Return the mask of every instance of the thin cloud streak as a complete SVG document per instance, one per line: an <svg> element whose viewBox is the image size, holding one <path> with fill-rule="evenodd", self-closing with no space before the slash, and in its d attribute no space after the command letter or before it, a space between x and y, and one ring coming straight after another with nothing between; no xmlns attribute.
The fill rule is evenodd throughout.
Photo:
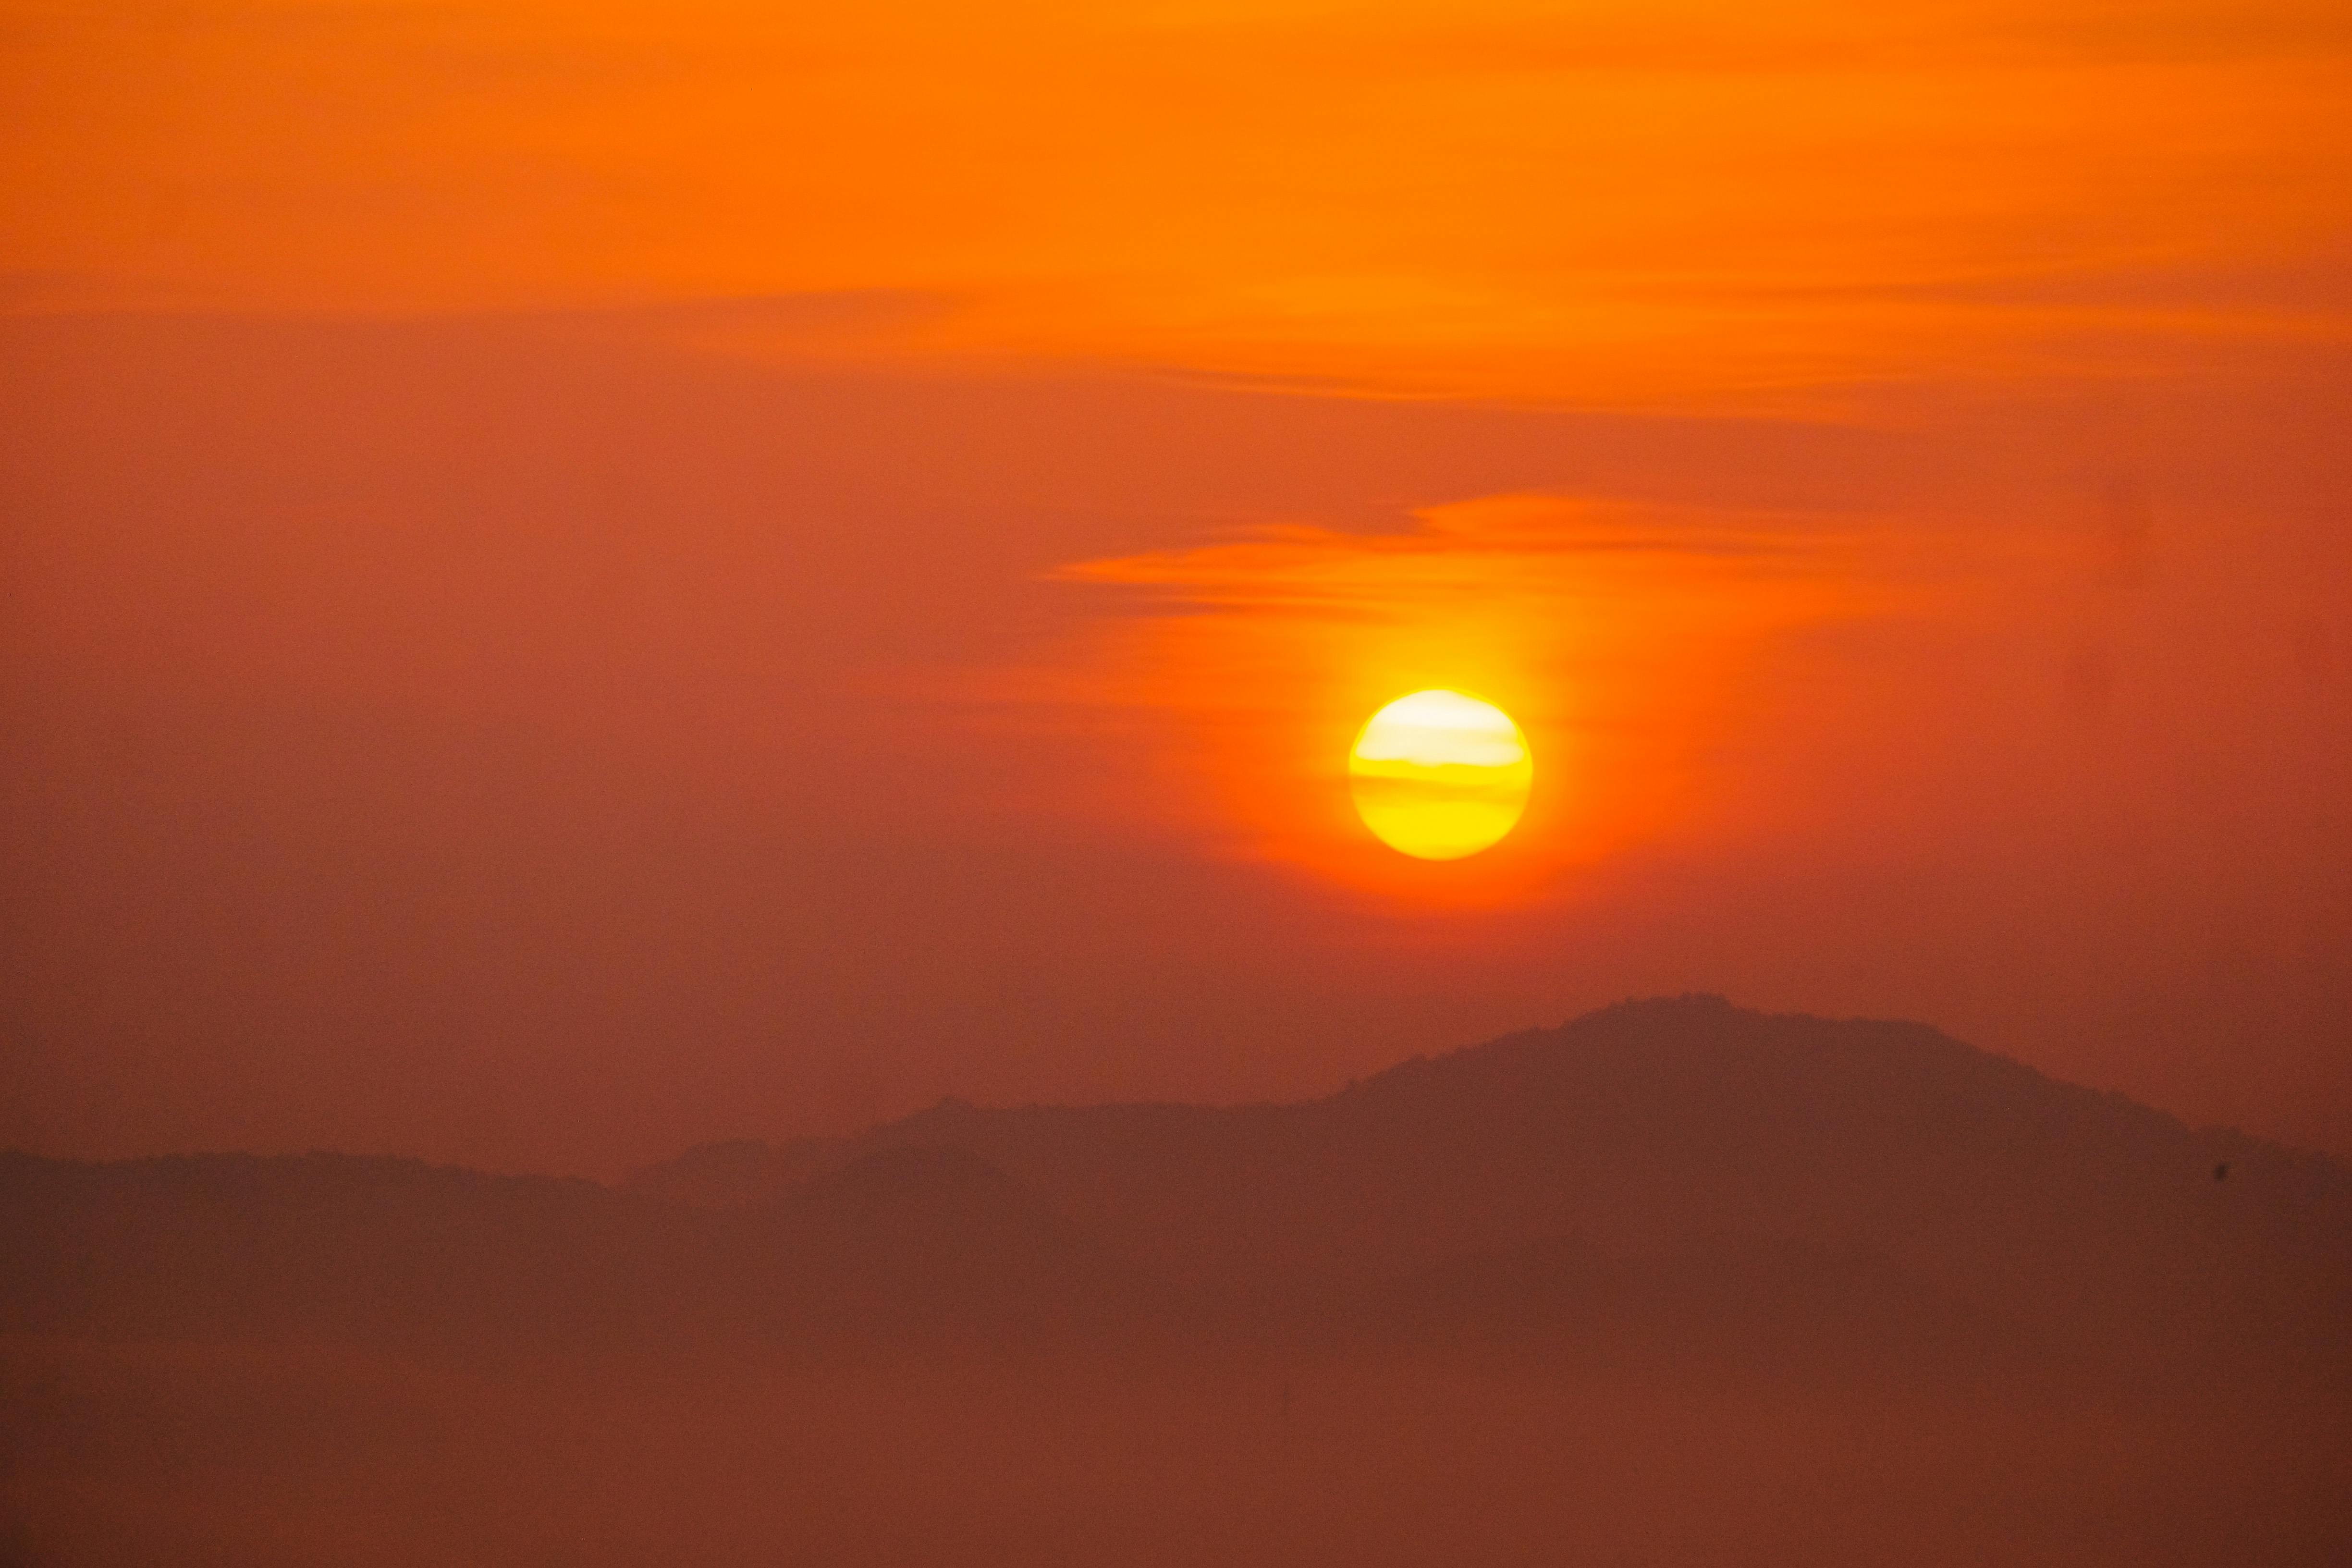
<svg viewBox="0 0 2352 1568"><path fill-rule="evenodd" d="M2352 81L2342 17L2312 4L1919 7L1899 16L1841 0L1755 16L1713 5L1260 7L1028 5L976 14L908 2L821 19L730 5L551 6L509 0L461 12L312 4L162 16L37 13L0 50L19 127L0 163L19 200L0 261L19 310L114 306L374 311L547 310L871 289L941 297L958 308L869 343L877 356L1147 366L1351 393L1643 407L1851 409L1856 385L2168 372L2211 338L2343 341L2341 290L2297 284L2256 310L2194 285L2158 310L2000 297L2047 279L2292 275L2338 238L2352 157L2340 110ZM745 328L737 347L772 353L772 335Z"/></svg>
<svg viewBox="0 0 2352 1568"><path fill-rule="evenodd" d="M1404 692L1433 687L1465 689L1498 703L1527 729L1538 761L1538 805L1507 847L1440 889L1423 879L1417 892L1517 901L1555 891L1558 878L1661 835L1706 837L1754 809L1737 779L1705 759L1756 728L1759 716L1746 675L1767 646L1810 628L1940 612L1958 591L1952 555L1984 559L1988 541L1899 531L1874 518L1738 511L1517 493L1423 509L1405 531L1356 533L1303 524L1271 525L1207 544L1070 563L1052 579L1125 596L1057 661L1000 678L999 697L1079 713L1126 713L1146 735L1163 784L1125 796L1149 812L1166 809L1240 857L1303 864L1362 886L1395 891L1394 867L1341 809L1347 745L1366 714Z"/></svg>

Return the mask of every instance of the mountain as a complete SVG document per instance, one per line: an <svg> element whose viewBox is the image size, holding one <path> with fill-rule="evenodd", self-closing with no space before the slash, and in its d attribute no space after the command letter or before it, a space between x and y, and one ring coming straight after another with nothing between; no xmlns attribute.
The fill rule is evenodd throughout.
<svg viewBox="0 0 2352 1568"><path fill-rule="evenodd" d="M1023 1342L1150 1331L1229 1343L1507 1354L1588 1366L1727 1363L1811 1374L1824 1367L1986 1370L2095 1365L2129 1373L2344 1379L2352 1369L2352 1173L2336 1164L2060 1082L1916 1025L1761 1015L1706 996L1633 1003L1387 1071L1322 1100L1288 1105L982 1108L954 1100L845 1141L711 1146L608 1187L341 1156L194 1156L101 1164L0 1157L0 1329L143 1335L324 1335L419 1344L658 1345L746 1334L782 1342Z"/></svg>
<svg viewBox="0 0 2352 1568"><path fill-rule="evenodd" d="M774 1203L720 1214L565 1179L495 1177L406 1160L317 1154L280 1158L205 1154L96 1164L0 1153L0 1331L127 1338L311 1338L444 1351L658 1349L747 1336L832 1347L851 1340L1019 1340L1135 1320L1154 1306L1148 1286L1002 1174L962 1150L900 1147L856 1157Z"/></svg>
<svg viewBox="0 0 2352 1568"><path fill-rule="evenodd" d="M2068 1085L1915 1024L1762 1015L1707 995L1627 1003L1573 1022L1399 1066L1315 1102L1217 1109L1171 1105L983 1109L955 1100L835 1146L837 1159L902 1144L971 1151L1148 1268L1200 1298L1250 1308L1358 1294L1573 1242L1614 1269L1694 1279L1777 1250L1784 1268L1865 1258L1948 1316L2010 1326L2065 1352L2154 1363L2186 1355L2344 1365L2352 1315L2352 1171L2227 1130L2197 1131L2121 1096ZM791 1157L803 1167L820 1156L804 1143Z"/></svg>
<svg viewBox="0 0 2352 1568"><path fill-rule="evenodd" d="M842 1163L844 1141L820 1138L800 1138L774 1145L754 1139L728 1140L698 1145L676 1158L633 1173L623 1184L624 1190L642 1195L706 1208L738 1207L779 1200L808 1181Z"/></svg>

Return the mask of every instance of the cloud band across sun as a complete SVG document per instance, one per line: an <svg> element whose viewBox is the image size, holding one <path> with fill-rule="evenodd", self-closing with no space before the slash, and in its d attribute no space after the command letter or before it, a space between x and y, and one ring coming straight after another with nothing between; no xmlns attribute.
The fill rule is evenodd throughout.
<svg viewBox="0 0 2352 1568"><path fill-rule="evenodd" d="M1406 692L1477 691L1528 727L1517 765L1531 746L1547 759L1533 790L1519 777L1462 843L1491 843L1528 803L1526 862L1556 867L1724 812L1729 805L1706 763L1729 734L1751 728L1760 710L1742 684L1757 652L1781 632L1888 613L1909 595L1882 561L1884 538L1849 519L1723 511L1520 493L1425 509L1405 531L1363 533L1305 525L1271 526L1202 545L1076 563L1055 578L1130 595L1087 644L1045 679L1059 701L1128 712L1153 740L1160 765L1192 780L1168 798L1213 803L1213 823L1244 853L1339 870L1370 866L1349 802L1349 767L1365 716Z"/></svg>

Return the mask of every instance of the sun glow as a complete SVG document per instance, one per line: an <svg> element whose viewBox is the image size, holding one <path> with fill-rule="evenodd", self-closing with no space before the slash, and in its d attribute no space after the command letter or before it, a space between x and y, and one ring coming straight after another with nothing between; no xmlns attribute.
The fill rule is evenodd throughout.
<svg viewBox="0 0 2352 1568"><path fill-rule="evenodd" d="M1507 492L1428 507L1380 531L1277 523L1197 544L1067 564L1054 580L1118 590L1129 606L1045 665L1008 672L987 689L1030 710L1066 712L1074 742L1097 748L1113 715L1134 770L1090 807L1195 836L1225 857L1283 863L1384 898L1488 906L1553 896L1590 868L1644 844L1711 840L1793 803L1744 759L1774 753L1791 720L1758 695L1810 646L1796 635L1925 612L1948 590L1918 582L1919 562L1843 514L1664 505L1610 498ZM1371 780L1400 758L1352 755L1371 731L1365 719L1401 695L1435 689L1482 712L1494 736L1544 753L1544 777L1523 763L1525 788L1452 813L1457 831L1423 835L1403 827L1413 790ZM1466 767L1455 777L1492 784L1503 769ZM1507 853L1478 854L1508 835Z"/></svg>
<svg viewBox="0 0 2352 1568"><path fill-rule="evenodd" d="M1524 811L1532 779L1532 762L1523 736L1510 717L1491 704L1456 691L1429 689L1400 699L1382 708L1365 724L1349 755L1349 773L1356 806L1365 824L1381 841L1409 856L1430 860L1454 860L1486 849L1510 832Z"/></svg>

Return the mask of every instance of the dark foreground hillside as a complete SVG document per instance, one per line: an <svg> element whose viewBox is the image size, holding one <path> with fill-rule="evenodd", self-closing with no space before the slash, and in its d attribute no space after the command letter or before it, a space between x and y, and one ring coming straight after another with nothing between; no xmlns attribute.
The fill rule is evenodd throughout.
<svg viewBox="0 0 2352 1568"><path fill-rule="evenodd" d="M1396 1070L1299 1106L981 1109L951 1101L848 1141L710 1146L612 1188L348 1157L193 1156L100 1164L0 1158L0 1562L72 1563L2336 1563L2352 1538L2352 1180L2339 1166L2049 1079L1914 1026L1771 1017L1694 997L1631 1005Z"/></svg>

